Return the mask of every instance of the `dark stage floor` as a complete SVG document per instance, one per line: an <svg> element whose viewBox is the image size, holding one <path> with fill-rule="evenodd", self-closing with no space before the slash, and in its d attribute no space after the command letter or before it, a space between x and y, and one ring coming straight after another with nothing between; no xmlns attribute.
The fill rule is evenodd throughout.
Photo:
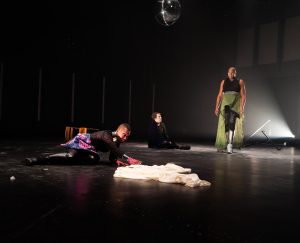
<svg viewBox="0 0 300 243"><path fill-rule="evenodd" d="M18 141L1 141L0 154L1 226L0 242L154 242L235 242L297 242L300 235L299 225L300 217L300 150L293 147L285 147L280 150L270 147L258 145L247 147L231 155L218 153L212 145L202 144L192 144L192 151L170 150L149 150L144 143L129 142L123 145L125 151L149 165L155 164L160 165L169 162L192 169L199 177L212 183L210 188L191 188L176 184L168 184L159 182L114 178L113 175L116 168L109 165L107 161L93 165L50 165L27 167L19 163L23 158L44 153L58 152L62 150L58 145L61 141ZM10 176L14 176L15 180L11 181Z"/></svg>

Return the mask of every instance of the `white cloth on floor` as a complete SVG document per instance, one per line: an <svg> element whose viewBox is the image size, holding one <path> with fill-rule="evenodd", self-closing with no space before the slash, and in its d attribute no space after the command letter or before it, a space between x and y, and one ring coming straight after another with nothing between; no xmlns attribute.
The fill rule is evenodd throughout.
<svg viewBox="0 0 300 243"><path fill-rule="evenodd" d="M189 187L210 186L212 184L207 181L199 179L198 174L192 173L190 168L184 168L180 166L176 165L172 163L168 163L165 165L155 165L151 166L145 165L133 165L122 167L118 167L114 174L114 177L128 178L133 179L154 180L167 183L176 183L183 184Z"/></svg>

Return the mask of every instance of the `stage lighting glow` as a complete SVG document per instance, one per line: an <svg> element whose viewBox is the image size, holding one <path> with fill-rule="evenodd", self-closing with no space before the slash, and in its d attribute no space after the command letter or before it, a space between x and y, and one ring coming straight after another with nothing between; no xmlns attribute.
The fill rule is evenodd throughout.
<svg viewBox="0 0 300 243"><path fill-rule="evenodd" d="M264 136L261 131L264 131L267 136L271 138L296 138L286 121L285 116L282 110L282 106L276 96L272 93L270 89L262 79L261 77L257 76L251 78L257 82L249 82L247 94L246 115L246 120L245 129L246 137L251 138L263 138ZM247 79L251 80L250 78Z"/></svg>
<svg viewBox="0 0 300 243"><path fill-rule="evenodd" d="M276 120L275 119L274 124L272 124L270 128L271 130L271 135L272 137L283 138L294 138L295 136L291 131L289 127L285 121L286 120L280 119L282 120Z"/></svg>
<svg viewBox="0 0 300 243"><path fill-rule="evenodd" d="M257 137L261 136L260 132L263 131L270 137L277 138L295 138L295 136L291 131L285 121L281 119L280 120L276 119L274 120L269 120L267 121L249 136L249 138L259 136Z"/></svg>
<svg viewBox="0 0 300 243"><path fill-rule="evenodd" d="M271 120L267 120L264 124L257 129L252 135L249 136L252 137L256 134L262 129L270 122L271 122Z"/></svg>

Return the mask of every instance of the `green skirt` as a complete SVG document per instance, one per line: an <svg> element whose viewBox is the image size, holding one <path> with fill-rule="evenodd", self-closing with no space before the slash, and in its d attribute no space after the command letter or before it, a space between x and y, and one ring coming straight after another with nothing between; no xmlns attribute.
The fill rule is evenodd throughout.
<svg viewBox="0 0 300 243"><path fill-rule="evenodd" d="M227 104L230 108L232 110L239 114L240 112L240 94L238 93L232 92L234 93L229 92L223 94L218 123L218 127L217 132L215 145L218 150L221 150L226 149L227 145L226 133L225 132L225 121L224 117L225 107ZM244 137L243 128L244 117L241 117L236 119L233 147L236 148L240 149L242 146Z"/></svg>

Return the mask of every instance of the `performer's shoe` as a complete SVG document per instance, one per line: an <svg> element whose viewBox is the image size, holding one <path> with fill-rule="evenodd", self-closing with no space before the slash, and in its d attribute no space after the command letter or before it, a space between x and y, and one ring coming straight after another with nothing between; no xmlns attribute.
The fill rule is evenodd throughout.
<svg viewBox="0 0 300 243"><path fill-rule="evenodd" d="M232 144L228 144L227 147L227 153L232 154L233 153Z"/></svg>
<svg viewBox="0 0 300 243"><path fill-rule="evenodd" d="M22 164L27 166L31 166L35 164L37 164L38 160L37 158L33 157L31 158L26 158L22 161L21 162Z"/></svg>
<svg viewBox="0 0 300 243"><path fill-rule="evenodd" d="M179 149L182 150L190 150L191 148L191 146L187 145L183 145L179 146Z"/></svg>
<svg viewBox="0 0 300 243"><path fill-rule="evenodd" d="M39 157L34 157L26 158L22 161L20 162L24 165L31 166L36 165L47 164L50 157L46 156L41 156Z"/></svg>

